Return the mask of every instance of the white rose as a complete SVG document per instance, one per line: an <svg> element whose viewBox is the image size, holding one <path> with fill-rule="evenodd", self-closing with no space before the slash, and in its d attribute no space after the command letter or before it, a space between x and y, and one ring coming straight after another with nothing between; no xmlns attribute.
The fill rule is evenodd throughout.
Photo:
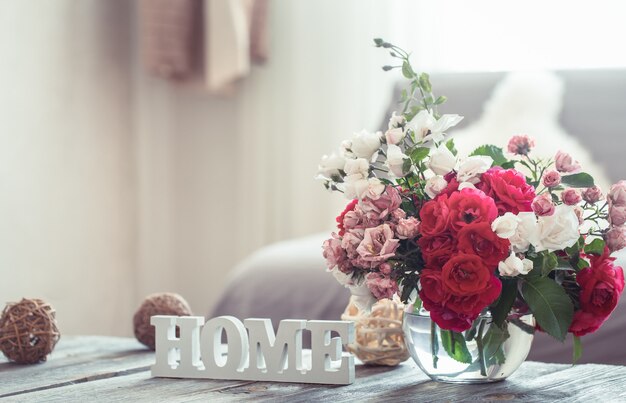
<svg viewBox="0 0 626 403"><path fill-rule="evenodd" d="M425 186L425 191L427 195L433 199L447 187L448 183L442 176L437 175L428 179Z"/></svg>
<svg viewBox="0 0 626 403"><path fill-rule="evenodd" d="M546 250L551 252L573 246L580 237L579 228L579 220L572 206L560 205L555 208L555 212L552 215L539 217L537 237L533 243L534 248L538 252Z"/></svg>
<svg viewBox="0 0 626 403"><path fill-rule="evenodd" d="M405 161L409 160L409 157L405 155L399 147L395 145L389 145L387 151L387 158L385 163L389 170L391 174L396 177L404 177L408 172L404 172L403 168L405 163Z"/></svg>
<svg viewBox="0 0 626 403"><path fill-rule="evenodd" d="M403 139L405 135L405 134L402 128L398 127L399 128L393 128L388 130L385 134L386 143L396 145L400 143Z"/></svg>
<svg viewBox="0 0 626 403"><path fill-rule="evenodd" d="M360 200L367 196L371 199L377 200L383 192L386 186L377 178L364 178L361 174L347 175L344 180L344 196L349 199L354 199L356 198Z"/></svg>
<svg viewBox="0 0 626 403"><path fill-rule="evenodd" d="M355 135L351 142L350 149L355 156L359 158L364 158L369 161L373 161L377 158L379 149L381 145L381 132L371 133L363 131Z"/></svg>
<svg viewBox="0 0 626 403"><path fill-rule="evenodd" d="M373 304L377 301L365 283L363 281L361 285L349 285L348 287L352 295L351 300L356 306L360 310L369 313Z"/></svg>
<svg viewBox="0 0 626 403"><path fill-rule="evenodd" d="M342 176L340 171L344 169L345 162L345 158L341 156L337 155L333 153L333 154L329 156L325 155L322 158L320 163L318 167L318 174L323 177L331 179L336 178Z"/></svg>
<svg viewBox="0 0 626 403"><path fill-rule="evenodd" d="M428 164L430 169L437 175L445 175L452 171L456 164L456 158L445 145L441 145L431 153L430 159Z"/></svg>
<svg viewBox="0 0 626 403"><path fill-rule="evenodd" d="M396 113L394 110L388 124L388 129L391 129L398 128L402 126L406 123L406 118L402 115L396 115Z"/></svg>
<svg viewBox="0 0 626 403"><path fill-rule="evenodd" d="M416 136L416 140L432 140L436 142L441 142L444 138L443 136L445 131L459 123L464 117L457 115L444 115L437 121L428 110L421 110L407 125L407 127L413 130Z"/></svg>
<svg viewBox="0 0 626 403"><path fill-rule="evenodd" d="M537 223L537 218L533 212L520 212L517 216L518 224L514 235L509 238L513 251L517 253L523 253L527 251L531 243L535 243L536 241L538 228Z"/></svg>
<svg viewBox="0 0 626 403"><path fill-rule="evenodd" d="M508 239L514 236L516 232L519 222L520 221L517 216L512 213L508 212L501 216L497 217L492 223L491 227L494 232L501 238Z"/></svg>
<svg viewBox="0 0 626 403"><path fill-rule="evenodd" d="M490 169L493 162L492 158L488 156L471 156L461 160L457 165L456 172L457 170L457 180L460 182L468 182L474 184L478 183L480 180L480 175Z"/></svg>
<svg viewBox="0 0 626 403"><path fill-rule="evenodd" d="M369 175L369 163L367 159L361 158L351 159L345 160L345 163L343 169L346 175L360 175L364 178L367 178Z"/></svg>
<svg viewBox="0 0 626 403"><path fill-rule="evenodd" d="M513 277L522 274L528 274L533 267L532 261L525 259L523 260L519 258L512 252L509 257L503 261L499 262L498 268L500 275L505 276Z"/></svg>

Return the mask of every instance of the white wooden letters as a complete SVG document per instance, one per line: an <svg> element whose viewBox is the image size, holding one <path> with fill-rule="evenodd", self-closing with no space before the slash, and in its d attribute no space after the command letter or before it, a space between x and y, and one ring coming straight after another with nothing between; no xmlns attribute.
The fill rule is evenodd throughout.
<svg viewBox="0 0 626 403"><path fill-rule="evenodd" d="M205 323L203 317L152 316L151 323L155 328L156 363L152 368L152 377L200 378L334 384L352 384L355 378L354 357L348 353L342 353L342 345L354 342L355 335L354 323L345 321L326 321L282 320L275 335L270 319L245 319L243 323L233 316L222 316L211 319ZM311 350L309 354L301 348L303 331L311 331ZM222 333L226 334L227 344L222 346ZM331 332L336 332L340 337L331 337ZM176 338L176 326L180 332L180 337Z"/></svg>

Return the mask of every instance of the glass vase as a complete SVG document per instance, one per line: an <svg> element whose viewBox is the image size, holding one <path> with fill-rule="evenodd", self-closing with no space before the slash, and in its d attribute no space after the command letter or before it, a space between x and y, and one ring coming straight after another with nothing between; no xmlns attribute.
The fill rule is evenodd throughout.
<svg viewBox="0 0 626 403"><path fill-rule="evenodd" d="M420 308L419 312L404 312L403 329L406 345L414 361L430 378L436 381L452 383L484 383L502 381L512 374L524 362L530 350L533 338L532 331L535 325L534 317L530 314L515 317L511 321L507 320L502 328L494 324L490 314L485 314L476 319L470 329L461 333L442 329L431 320L428 311Z"/></svg>

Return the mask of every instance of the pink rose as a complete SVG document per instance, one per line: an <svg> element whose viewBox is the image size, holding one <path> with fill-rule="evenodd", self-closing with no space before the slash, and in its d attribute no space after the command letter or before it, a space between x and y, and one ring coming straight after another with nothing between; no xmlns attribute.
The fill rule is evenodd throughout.
<svg viewBox="0 0 626 403"><path fill-rule="evenodd" d="M372 267L384 262L394 256L395 252L399 245L399 240L394 238L394 233L388 224L383 224L374 228L368 228L365 230L363 239L357 248L357 251L361 257L362 261L370 263Z"/></svg>
<svg viewBox="0 0 626 403"><path fill-rule="evenodd" d="M396 233L399 239L411 239L416 237L419 233L419 228L420 222L414 217L410 217L405 219L400 219L396 227Z"/></svg>
<svg viewBox="0 0 626 403"><path fill-rule="evenodd" d="M386 186L384 192L375 200L368 197L364 198L361 203L360 206L364 213L375 213L379 219L383 220L396 209L399 208L402 201L398 190L392 186Z"/></svg>
<svg viewBox="0 0 626 403"><path fill-rule="evenodd" d="M570 174L577 173L581 171L581 167L578 161L575 161L571 155L563 152L559 150L555 157L555 164L557 171L564 173L568 173Z"/></svg>
<svg viewBox="0 0 626 403"><path fill-rule="evenodd" d="M357 249L364 237L365 229L353 229L355 230L346 231L341 241L341 246L346 252L347 257L353 263L359 256Z"/></svg>
<svg viewBox="0 0 626 403"><path fill-rule="evenodd" d="M612 253L613 252L618 251L626 247L626 226L621 226L617 227L612 227L605 233L604 238L606 245Z"/></svg>
<svg viewBox="0 0 626 403"><path fill-rule="evenodd" d="M582 198L587 202L592 204L597 202L601 200L603 198L603 194L600 188L596 186L594 186L584 190L582 193Z"/></svg>
<svg viewBox="0 0 626 403"><path fill-rule="evenodd" d="M366 276L366 284L369 289L375 298L379 300L385 298L392 298L394 294L398 291L398 286L396 282L389 277L381 274L372 272Z"/></svg>
<svg viewBox="0 0 626 403"><path fill-rule="evenodd" d="M343 215L342 222L339 224L341 229L343 230L343 234L340 231L340 235L346 234L345 231L357 228L362 224L363 220L363 215L358 211L353 210L347 212Z"/></svg>
<svg viewBox="0 0 626 403"><path fill-rule="evenodd" d="M358 201L359 200L355 199L349 203L341 214L336 218L336 222L338 223L339 235L339 236L343 236L345 232L346 228L345 227L345 216L349 213L354 212L356 206L357 206ZM356 225L356 224L352 226L353 229Z"/></svg>
<svg viewBox="0 0 626 403"><path fill-rule="evenodd" d="M398 208L391 213L391 217L392 221L397 223L398 222L402 219L406 218L406 212L403 210L399 208Z"/></svg>
<svg viewBox="0 0 626 403"><path fill-rule="evenodd" d="M574 205L578 204L582 199L580 192L577 189L569 188L562 192L561 197L562 201L567 205L573 206Z"/></svg>
<svg viewBox="0 0 626 403"><path fill-rule="evenodd" d="M521 155L527 155L535 145L535 143L533 139L526 135L516 135L509 140L507 148L509 152L514 154Z"/></svg>
<svg viewBox="0 0 626 403"><path fill-rule="evenodd" d="M608 194L608 198L610 202L614 205L619 206L626 206L626 180L622 180L612 186Z"/></svg>
<svg viewBox="0 0 626 403"><path fill-rule="evenodd" d="M385 275L387 275L391 274L392 270L392 266L388 263L384 263L379 266L379 272Z"/></svg>
<svg viewBox="0 0 626 403"><path fill-rule="evenodd" d="M325 241L322 246L323 248L323 255L326 260L328 269L331 270L337 267L344 273L351 273L353 269L348 260L346 252L341 246L341 238L337 234L333 233L332 238Z"/></svg>
<svg viewBox="0 0 626 403"><path fill-rule="evenodd" d="M558 186L561 182L561 176L559 172L555 170L549 170L551 171L546 172L543 177L543 183L545 187L552 188Z"/></svg>
<svg viewBox="0 0 626 403"><path fill-rule="evenodd" d="M609 221L612 226L620 226L626 224L626 206L618 206L610 204L609 207Z"/></svg>
<svg viewBox="0 0 626 403"><path fill-rule="evenodd" d="M495 200L499 215L503 215L506 211L515 214L522 212L532 212L531 205L535 197L535 189L526 183L526 179L524 175L515 169L509 169L505 170L499 167L493 167L483 174L481 178L481 183L476 186Z"/></svg>
<svg viewBox="0 0 626 403"><path fill-rule="evenodd" d="M551 216L555 210L555 206L550 195L546 193L536 197L532 204L532 209L534 213L538 216Z"/></svg>

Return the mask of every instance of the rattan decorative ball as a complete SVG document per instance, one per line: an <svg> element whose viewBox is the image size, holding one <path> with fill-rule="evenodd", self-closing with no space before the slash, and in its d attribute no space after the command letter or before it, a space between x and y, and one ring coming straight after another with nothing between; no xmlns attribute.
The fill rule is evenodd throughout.
<svg viewBox="0 0 626 403"><path fill-rule="evenodd" d="M154 328L150 323L151 316L158 315L165 315L188 316L193 314L187 302L183 297L175 293L165 293L157 293L147 296L134 315L133 319L134 333L137 340L151 349L155 350L155 332Z"/></svg>
<svg viewBox="0 0 626 403"><path fill-rule="evenodd" d="M374 304L370 313L360 311L351 300L340 319L355 322L355 343L347 346L348 351L352 353L366 365L374 365L395 366L409 358L409 353L405 345L402 327L403 304L392 300L384 299Z"/></svg>
<svg viewBox="0 0 626 403"><path fill-rule="evenodd" d="M47 357L52 351L60 338L60 336L55 317L55 310L47 303L39 299L29 299L23 298L20 302L8 304L4 309L0 318L0 349L9 360L21 364L32 364L46 361Z"/></svg>

